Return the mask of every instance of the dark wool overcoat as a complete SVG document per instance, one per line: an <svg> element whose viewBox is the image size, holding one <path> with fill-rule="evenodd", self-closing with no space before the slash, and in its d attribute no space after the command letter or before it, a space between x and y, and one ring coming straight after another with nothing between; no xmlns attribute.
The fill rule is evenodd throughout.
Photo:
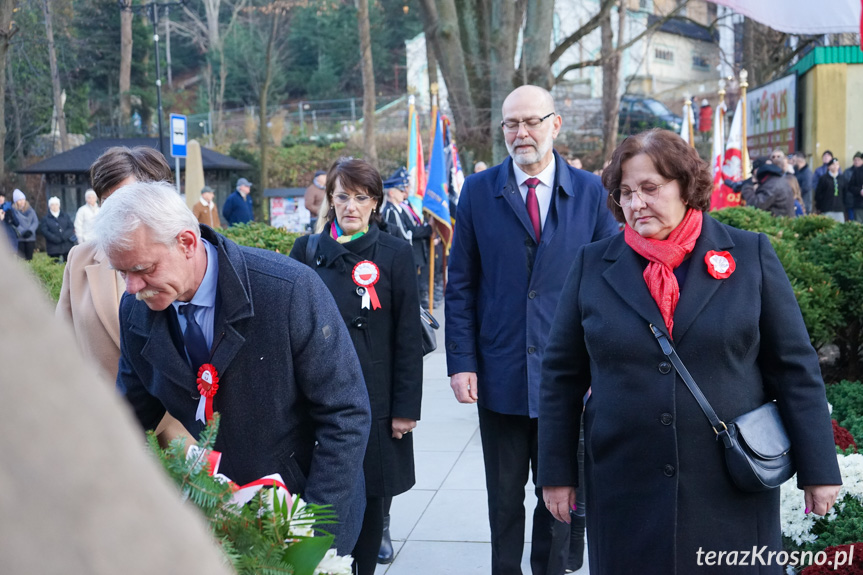
<svg viewBox="0 0 863 575"><path fill-rule="evenodd" d="M549 209L538 244L509 157L500 164L467 178L459 198L454 236L449 262L445 304L447 369L449 375L462 372L476 372L478 380L478 405L497 413L538 417L541 363L551 325L566 277L579 248L583 245L619 233L619 226L606 206L608 194L598 177L586 171L572 168L554 151L555 173Z"/></svg>
<svg viewBox="0 0 863 575"><path fill-rule="evenodd" d="M649 323L668 331L642 276L646 261L627 245L623 234L586 246L579 254L568 278L551 333L543 367L539 424L539 479L542 486L575 485L578 477L576 454L582 398L591 389L585 408L585 475L590 569L593 575L644 573L689 575L695 573L784 573L779 566L698 567L697 552L743 551L766 545L769 550L780 551L779 490L745 494L733 486L725 468L723 448L691 393L662 352ZM719 417L725 422L775 398L791 438L799 486L840 483L830 419L816 352L811 345L791 285L767 237L722 225L705 214L674 317L673 342L679 355ZM737 269L726 279L716 279L708 273L704 255L711 250L730 252Z"/></svg>
<svg viewBox="0 0 863 575"><path fill-rule="evenodd" d="M365 503L363 476L359 471L368 437L371 413L358 359L337 309L321 280L307 268L276 252L239 246L202 224L202 235L218 249L218 287L211 363L216 367L220 380L213 408L222 415L215 449L223 453L219 471L240 485L279 472L290 490L312 503L332 505L340 522L324 528L335 535L339 554L350 553L360 532ZM139 420L147 429L154 429L166 410L197 437L204 425L194 418L198 402L196 374L186 359L182 339L173 306L155 312L131 295L125 294L120 305L121 351L117 387L132 405Z"/></svg>
<svg viewBox="0 0 863 575"><path fill-rule="evenodd" d="M357 351L368 391L373 421L364 463L366 489L369 497L389 497L405 492L413 486L415 481L412 434L405 434L401 440L392 438L391 420L395 417L419 420L422 390L422 351L419 297L411 245L403 240L382 232L375 223L364 236L345 244L339 244L329 234L329 225L322 233L312 261L306 261L308 236L298 238L290 255L315 270L334 297ZM352 274L355 265L364 259L374 262L380 270L380 278L374 286L381 305L380 309L363 309Z"/></svg>
<svg viewBox="0 0 863 575"><path fill-rule="evenodd" d="M56 218L49 211L43 219L40 225L39 230L44 236L46 240L46 251L49 256L66 256L75 243L72 239L75 235L74 225L71 218L66 213L61 211Z"/></svg>

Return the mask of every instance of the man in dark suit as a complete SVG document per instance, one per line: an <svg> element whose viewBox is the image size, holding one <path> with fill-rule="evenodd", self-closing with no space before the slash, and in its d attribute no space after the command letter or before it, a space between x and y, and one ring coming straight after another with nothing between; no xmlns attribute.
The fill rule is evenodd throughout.
<svg viewBox="0 0 863 575"><path fill-rule="evenodd" d="M546 341L563 284L580 246L617 233L618 227L606 205L607 194L597 176L570 167L551 147L562 126L550 93L536 86L521 86L504 100L502 130L510 156L501 164L469 177L465 182L458 206L445 303L447 360L452 389L460 403L478 403L492 538L492 575L521 574L524 525L523 497L529 469L536 475L538 395L540 368ZM563 572L563 551L552 545L553 519L543 503L541 490L536 489L537 503L533 518L531 564L533 575L556 575ZM568 536L568 526L559 522L556 528Z"/></svg>
<svg viewBox="0 0 863 575"><path fill-rule="evenodd" d="M167 410L197 438L214 410L222 415L215 449L223 453L219 471L241 485L273 473L280 473L290 491L313 503L333 505L340 524L329 526L340 554L349 554L359 533L365 504L362 465L370 427L370 408L359 362L341 317L327 289L310 269L274 252L238 246L199 222L172 188L164 184L135 183L119 189L103 207L95 223L95 235L112 266L125 278L126 292L120 303L121 355L116 383L144 427L152 430ZM209 386L203 373L209 369L218 386Z"/></svg>

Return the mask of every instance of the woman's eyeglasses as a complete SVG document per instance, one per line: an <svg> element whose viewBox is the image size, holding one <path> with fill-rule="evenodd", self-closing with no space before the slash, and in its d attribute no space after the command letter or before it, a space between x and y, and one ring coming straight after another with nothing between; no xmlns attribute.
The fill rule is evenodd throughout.
<svg viewBox="0 0 863 575"><path fill-rule="evenodd" d="M346 205L352 198L359 206L365 206L372 200L372 196L361 194L353 195L345 193L337 193L332 195L334 204L339 205Z"/></svg>
<svg viewBox="0 0 863 575"><path fill-rule="evenodd" d="M646 204L651 204L657 197L662 187L674 180L670 180L662 184L655 184L651 182L645 182L637 186L635 190L626 187L618 188L612 191L610 195L615 203L622 208L626 208L630 206L635 195L638 194L639 198Z"/></svg>

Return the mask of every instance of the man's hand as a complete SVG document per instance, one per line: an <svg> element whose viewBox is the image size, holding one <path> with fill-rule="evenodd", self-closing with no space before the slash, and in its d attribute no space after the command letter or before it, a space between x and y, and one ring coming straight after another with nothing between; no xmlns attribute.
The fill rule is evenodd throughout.
<svg viewBox="0 0 863 575"><path fill-rule="evenodd" d="M460 372L451 376L451 386L457 400L461 403L476 403L478 398L477 391L477 376L475 372Z"/></svg>
<svg viewBox="0 0 863 575"><path fill-rule="evenodd" d="M568 524L571 522L570 513L574 508L576 500L576 492L574 487L568 486L547 486L543 488L543 499L547 508L557 520Z"/></svg>
<svg viewBox="0 0 863 575"><path fill-rule="evenodd" d="M827 514L834 504L840 490L840 485L819 485L815 486L805 486L803 489L806 509L811 512L823 516Z"/></svg>
<svg viewBox="0 0 863 575"><path fill-rule="evenodd" d="M415 428L417 424L416 420L404 418L392 418L391 427L392 425L392 437L396 439L401 439L406 434L411 432Z"/></svg>

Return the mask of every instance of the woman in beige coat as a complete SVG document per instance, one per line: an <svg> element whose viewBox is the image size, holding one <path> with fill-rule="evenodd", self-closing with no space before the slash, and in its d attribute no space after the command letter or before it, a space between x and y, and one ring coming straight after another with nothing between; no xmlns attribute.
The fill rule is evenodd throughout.
<svg viewBox="0 0 863 575"><path fill-rule="evenodd" d="M80 350L85 358L95 360L99 369L112 384L116 379L120 354L120 332L118 312L121 297L125 290L125 284L117 272L111 268L104 252L97 248L95 242L86 242L72 248L68 255L56 316L72 324ZM111 194L122 186L138 181L172 181L172 172L163 155L152 148L142 146L133 148L121 147L108 148L91 166L90 175L93 188L101 203L106 201ZM189 444L192 438L181 424L166 414L156 431L163 445L175 437L185 435Z"/></svg>

